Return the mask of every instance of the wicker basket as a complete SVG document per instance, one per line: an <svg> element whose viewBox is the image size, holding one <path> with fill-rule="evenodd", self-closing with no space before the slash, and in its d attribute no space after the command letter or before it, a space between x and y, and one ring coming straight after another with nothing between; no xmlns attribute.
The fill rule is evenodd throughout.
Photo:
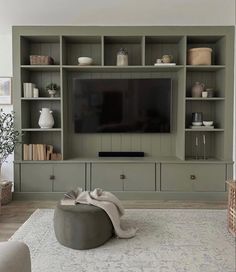
<svg viewBox="0 0 236 272"><path fill-rule="evenodd" d="M236 180L232 180L230 181L226 181L226 182L228 185L228 219L227 217L228 224L228 228L229 232L231 232L236 238Z"/></svg>
<svg viewBox="0 0 236 272"><path fill-rule="evenodd" d="M2 190L0 185L0 187L0 215L1 213L1 192Z"/></svg>
<svg viewBox="0 0 236 272"><path fill-rule="evenodd" d="M30 55L30 64L33 65L53 65L54 63L54 62L53 58L49 56L35 55Z"/></svg>
<svg viewBox="0 0 236 272"><path fill-rule="evenodd" d="M12 182L6 181L0 181L1 193L1 204L4 205L8 204L12 199Z"/></svg>
<svg viewBox="0 0 236 272"><path fill-rule="evenodd" d="M188 64L191 65L211 65L211 57L212 49L210 48L193 48L188 50Z"/></svg>

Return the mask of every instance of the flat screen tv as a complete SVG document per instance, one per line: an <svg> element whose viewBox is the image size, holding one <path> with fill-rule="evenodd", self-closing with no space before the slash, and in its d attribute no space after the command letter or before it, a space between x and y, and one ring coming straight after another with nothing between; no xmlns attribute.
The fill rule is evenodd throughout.
<svg viewBox="0 0 236 272"><path fill-rule="evenodd" d="M74 79L73 86L74 120L74 127L75 133L170 133L171 129L171 107L172 101L171 97L172 91L172 82L170 78L160 79L147 78L149 79Z"/></svg>

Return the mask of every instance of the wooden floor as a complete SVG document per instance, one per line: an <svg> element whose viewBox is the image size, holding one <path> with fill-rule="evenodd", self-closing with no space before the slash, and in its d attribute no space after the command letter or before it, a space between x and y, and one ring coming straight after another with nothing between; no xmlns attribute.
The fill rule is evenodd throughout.
<svg viewBox="0 0 236 272"><path fill-rule="evenodd" d="M13 234L30 216L36 209L43 209L54 208L56 204L56 201L13 201L9 204L1 207L0 222L0 241L4 241L9 239ZM132 208L137 209L227 209L227 202L209 202L173 201L139 201L122 201L123 205L128 209Z"/></svg>

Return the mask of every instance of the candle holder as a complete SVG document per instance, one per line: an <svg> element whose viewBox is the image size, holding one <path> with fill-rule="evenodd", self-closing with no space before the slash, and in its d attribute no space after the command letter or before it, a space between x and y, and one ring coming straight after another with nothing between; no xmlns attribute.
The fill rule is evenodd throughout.
<svg viewBox="0 0 236 272"><path fill-rule="evenodd" d="M192 113L192 125L195 126L201 126L203 121L203 113L201 112L196 112Z"/></svg>
<svg viewBox="0 0 236 272"><path fill-rule="evenodd" d="M206 160L206 136L207 135L203 134L203 159Z"/></svg>
<svg viewBox="0 0 236 272"><path fill-rule="evenodd" d="M198 159L198 151L199 145L198 136L196 136L195 139L195 152L196 150L195 157L197 161Z"/></svg>

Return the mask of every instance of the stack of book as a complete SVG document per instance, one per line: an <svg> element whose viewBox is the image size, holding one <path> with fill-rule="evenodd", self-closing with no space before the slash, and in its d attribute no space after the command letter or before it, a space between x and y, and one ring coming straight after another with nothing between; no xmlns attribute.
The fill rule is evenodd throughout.
<svg viewBox="0 0 236 272"><path fill-rule="evenodd" d="M35 88L35 84L33 83L23 83L23 90L24 94L23 92L25 98L32 98L33 96L33 89Z"/></svg>
<svg viewBox="0 0 236 272"><path fill-rule="evenodd" d="M26 160L51 160L52 158L53 151L53 147L52 145L40 144L23 144L23 159Z"/></svg>

